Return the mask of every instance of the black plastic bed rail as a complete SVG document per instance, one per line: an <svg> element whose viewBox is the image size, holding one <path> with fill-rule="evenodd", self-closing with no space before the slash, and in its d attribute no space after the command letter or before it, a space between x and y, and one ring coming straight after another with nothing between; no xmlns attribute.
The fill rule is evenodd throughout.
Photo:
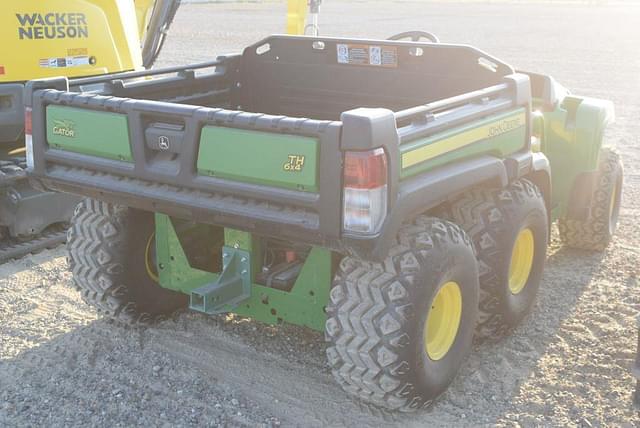
<svg viewBox="0 0 640 428"><path fill-rule="evenodd" d="M191 70L197 70L215 67L223 64L225 60L220 59L199 63L191 64L187 67L183 66L176 66L153 69L147 70L131 71L95 76L71 79L69 82L70 86L80 86L99 83L110 82L115 80L130 79L170 74L175 73L182 73Z"/></svg>
<svg viewBox="0 0 640 428"><path fill-rule="evenodd" d="M394 115L397 121L400 123L417 118L422 118L427 115L434 114L447 109L451 109L466 104L480 100L486 100L510 90L508 83L502 83L491 87L475 91L427 104L410 108L396 112Z"/></svg>
<svg viewBox="0 0 640 428"><path fill-rule="evenodd" d="M495 113L507 110L517 105L526 106L526 100L528 92L528 82L525 76L515 74L505 77L504 83L458 96L399 111L394 113L400 139L400 144L439 133L443 131Z"/></svg>

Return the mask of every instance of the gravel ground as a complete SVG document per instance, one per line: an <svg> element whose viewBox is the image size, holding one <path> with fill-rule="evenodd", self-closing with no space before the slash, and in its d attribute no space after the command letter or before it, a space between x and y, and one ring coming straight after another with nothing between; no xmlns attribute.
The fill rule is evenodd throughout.
<svg viewBox="0 0 640 428"><path fill-rule="evenodd" d="M619 118L609 137L623 155L626 182L617 240L602 254L589 254L562 247L554 233L540 295L532 313L512 335L499 343L478 345L447 393L427 412L398 418L362 410L335 385L324 360L323 335L291 326L269 326L231 316L208 317L185 311L152 328L128 330L98 317L71 288L63 248L36 254L0 267L0 426L186 426L190 425L235 426L376 426L385 424L403 426L433 425L560 426L640 426L640 417L631 405L633 382L629 372L635 353L635 318L640 311L639 273L640 227L637 221L640 210L640 103L640 6L613 6L497 4L441 4L414 2L351 2L327 0L321 18L323 34L380 37L411 29L434 31L444 41L471 43L521 68L549 72L576 92L614 100ZM282 31L285 10L284 4L213 4L182 6L158 64L165 65L199 61L238 50L268 34Z"/></svg>

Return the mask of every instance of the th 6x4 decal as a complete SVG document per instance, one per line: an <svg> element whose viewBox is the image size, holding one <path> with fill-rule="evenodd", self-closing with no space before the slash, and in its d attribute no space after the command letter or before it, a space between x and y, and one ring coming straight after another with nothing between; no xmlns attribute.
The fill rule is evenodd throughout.
<svg viewBox="0 0 640 428"><path fill-rule="evenodd" d="M302 171L304 164L305 160L305 156L301 155L288 155L287 162L282 166L285 171L297 172Z"/></svg>

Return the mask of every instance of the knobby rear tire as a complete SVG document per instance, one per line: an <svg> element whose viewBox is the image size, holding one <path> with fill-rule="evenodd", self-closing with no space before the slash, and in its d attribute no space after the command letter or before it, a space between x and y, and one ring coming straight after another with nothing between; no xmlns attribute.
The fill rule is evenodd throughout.
<svg viewBox="0 0 640 428"><path fill-rule="evenodd" d="M452 381L470 350L477 316L478 280L476 264L471 242L463 230L454 224L436 218L420 217L413 223L403 226L386 259L380 264L347 257L343 259L336 274L327 309L326 336L330 344L326 353L334 376L344 390L366 403L391 410L409 412L427 406L442 393ZM459 286L462 298L460 323L455 338L444 356L434 362L427 353L424 335L427 315L439 290L447 281L455 281Z"/></svg>
<svg viewBox="0 0 640 428"><path fill-rule="evenodd" d="M149 274L145 262L147 257L146 250L155 229L153 213L141 211L92 199L85 199L76 207L68 232L67 243L69 264L73 275L73 282L85 301L96 308L101 313L124 324L149 323L186 305L187 299L185 295L160 287Z"/></svg>

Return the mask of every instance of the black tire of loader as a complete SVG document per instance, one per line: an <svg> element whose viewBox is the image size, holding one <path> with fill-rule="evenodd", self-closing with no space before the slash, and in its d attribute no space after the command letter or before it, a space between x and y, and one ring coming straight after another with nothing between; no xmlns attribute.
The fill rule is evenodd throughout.
<svg viewBox="0 0 640 428"><path fill-rule="evenodd" d="M478 290L477 268L471 242L462 229L450 222L428 217L419 217L414 223L403 226L385 261L381 263L374 263L346 257L341 261L334 281L327 310L326 337L330 344L326 353L334 376L343 389L365 403L391 410L410 412L427 406L442 393L453 380L471 348L474 328L477 316ZM446 281L457 281L462 295L462 315L455 340L444 357L436 361L430 359L425 351L423 330L428 312L437 291Z"/></svg>
<svg viewBox="0 0 640 428"><path fill-rule="evenodd" d="M447 218L461 225L473 241L478 262L480 287L479 320L476 329L476 337L480 340L497 340L504 336L520 322L529 311L535 300L540 284L546 258L546 250L548 242L548 220L544 198L537 186L527 180L523 179L515 182L505 189L474 189L466 193L447 207ZM509 271L514 244L519 232L527 227L532 231L534 238L534 255L530 273L524 288L517 294L513 294L509 287Z"/></svg>
<svg viewBox="0 0 640 428"><path fill-rule="evenodd" d="M594 251L603 251L610 242L616 229L620 207L623 176L623 168L618 154L612 150L606 148L601 150L599 160L597 182L590 199L589 216L586 220L566 219L560 219L558 225L560 236L565 245L575 248ZM611 196L615 197L613 212L610 211Z"/></svg>
<svg viewBox="0 0 640 428"><path fill-rule="evenodd" d="M70 269L73 274L73 282L87 303L97 308L99 312L117 321L127 324L147 323L152 322L186 305L187 296L161 287L148 276L145 263L145 251L149 238L154 232L153 213L136 210L91 199L84 199L76 208L68 231L67 244Z"/></svg>

